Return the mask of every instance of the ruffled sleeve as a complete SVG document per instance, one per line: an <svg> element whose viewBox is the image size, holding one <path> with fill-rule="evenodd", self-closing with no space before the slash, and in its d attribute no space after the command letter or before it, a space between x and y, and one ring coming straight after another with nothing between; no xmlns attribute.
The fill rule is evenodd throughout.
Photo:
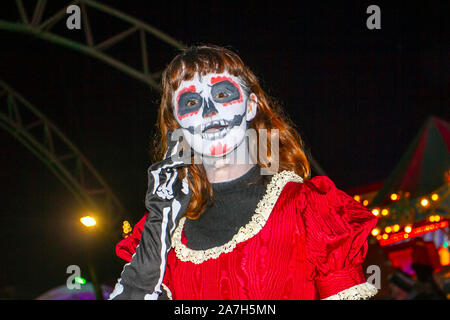
<svg viewBox="0 0 450 320"><path fill-rule="evenodd" d="M148 213L145 214L136 224L133 229L132 233L127 237L120 241L116 246L116 255L120 258L128 262L130 262L134 253L136 252L136 248L140 241L145 222L148 216Z"/></svg>
<svg viewBox="0 0 450 320"><path fill-rule="evenodd" d="M116 255L127 262L131 261L133 256L140 241L147 217L148 217L148 213L145 213L143 217L136 223L131 234L127 237L121 240L116 246ZM168 268L165 275L164 279L164 283L161 284L163 291L161 295L158 299L161 300L172 300L172 294L169 288L170 273Z"/></svg>
<svg viewBox="0 0 450 320"><path fill-rule="evenodd" d="M374 286L366 281L363 271L362 264L365 258L368 247L367 238L370 232L376 226L377 219L371 212L344 192L336 188L335 184L326 176L318 176L304 182L303 187L304 198L302 197L305 202L301 217L305 235L307 259L313 266L313 276L320 299L330 299L349 300L366 299L376 294L377 290Z"/></svg>

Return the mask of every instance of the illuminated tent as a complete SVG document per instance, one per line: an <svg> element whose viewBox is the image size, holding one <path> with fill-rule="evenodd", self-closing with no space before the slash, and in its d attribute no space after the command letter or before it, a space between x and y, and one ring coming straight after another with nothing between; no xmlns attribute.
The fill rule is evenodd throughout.
<svg viewBox="0 0 450 320"><path fill-rule="evenodd" d="M448 252L449 241L448 236L450 212L450 123L435 117L430 117L424 124L391 174L368 206L379 219L377 226L371 233L390 255L390 259L399 263L400 259L392 259L396 255L402 254L403 258L407 257L417 241L416 237L420 237L427 243L434 243L436 256L439 251L441 266L449 265ZM426 260L431 262L434 253L427 255ZM439 264L428 262L438 270ZM409 265L413 262L409 256Z"/></svg>
<svg viewBox="0 0 450 320"><path fill-rule="evenodd" d="M450 159L449 155L450 143L450 123L435 117L430 117L422 127L392 173L370 203L370 209L381 218L379 225L383 227L398 225L402 228L431 218L430 222L437 222L442 219L449 218L450 199L449 194L450 170Z"/></svg>
<svg viewBox="0 0 450 320"><path fill-rule="evenodd" d="M430 194L447 182L445 174L450 168L450 159L449 155L450 143L450 124L444 120L434 117L430 117L422 127L404 154L396 167L377 194L371 203L371 207L386 205L391 202L390 195L398 192L409 193L409 198L416 198Z"/></svg>

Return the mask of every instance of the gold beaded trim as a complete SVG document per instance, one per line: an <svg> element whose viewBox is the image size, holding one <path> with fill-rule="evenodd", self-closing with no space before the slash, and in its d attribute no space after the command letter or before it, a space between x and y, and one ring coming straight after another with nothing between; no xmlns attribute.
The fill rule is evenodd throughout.
<svg viewBox="0 0 450 320"><path fill-rule="evenodd" d="M378 290L375 286L367 282L360 284L344 290L334 295L328 297L322 300L359 300L368 299L372 297L377 294Z"/></svg>
<svg viewBox="0 0 450 320"><path fill-rule="evenodd" d="M221 254L230 252L235 248L238 243L245 241L256 235L264 226L269 217L276 202L282 190L287 183L292 181L302 183L304 179L292 171L285 170L272 176L270 183L267 186L265 196L259 201L251 220L236 233L231 240L223 245L204 250L194 250L189 248L181 242L181 235L187 217L181 218L179 224L175 230L172 239L172 245L178 259L185 262L189 261L198 264L210 259L217 259Z"/></svg>
<svg viewBox="0 0 450 320"><path fill-rule="evenodd" d="M162 287L166 292L167 296L169 300L173 300L172 293L170 289L163 283L162 284L161 283Z"/></svg>

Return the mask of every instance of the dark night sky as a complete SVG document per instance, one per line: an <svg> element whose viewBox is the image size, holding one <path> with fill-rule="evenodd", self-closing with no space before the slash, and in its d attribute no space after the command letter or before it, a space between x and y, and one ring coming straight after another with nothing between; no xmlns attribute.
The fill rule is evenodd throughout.
<svg viewBox="0 0 450 320"><path fill-rule="evenodd" d="M227 46L235 50L258 76L264 89L281 103L298 128L312 154L339 188L346 189L385 179L428 116L433 115L449 120L449 46L448 9L443 2L431 1L414 4L407 2L329 1L293 7L292 3L253 1L202 2L198 1L160 2L156 5L146 1L110 1L110 5L144 21L188 45L208 43ZM65 133L85 155L110 185L130 213L130 219L135 223L144 213L143 198L146 188L146 172L150 159L148 149L153 131L159 96L144 84L103 63L74 51L25 35L1 31L0 77L35 105ZM44 165L5 131L0 132L1 155L0 186L2 197L0 248L2 259L0 267L0 298L9 296L30 299L52 287L66 283L66 266L77 263L85 271L85 254L82 231L78 223L77 205L72 196ZM101 281L108 282L119 276L123 264L114 256L114 241L120 239L118 230L113 240L98 241L96 265ZM105 36L117 33L126 26L102 15L93 15L90 20L97 43ZM162 69L176 53L175 49L156 41L150 41L149 57L154 71ZM108 52L132 65L139 65L138 37L134 37ZM381 30L367 30L366 25L366 7L374 3L381 7ZM14 20L14 1L4 2L0 19ZM65 31L64 35L77 39L82 37L82 31Z"/></svg>

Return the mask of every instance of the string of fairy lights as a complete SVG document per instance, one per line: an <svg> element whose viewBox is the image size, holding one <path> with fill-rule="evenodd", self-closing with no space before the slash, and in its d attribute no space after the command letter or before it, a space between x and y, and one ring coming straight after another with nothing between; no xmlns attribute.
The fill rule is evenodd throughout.
<svg viewBox="0 0 450 320"><path fill-rule="evenodd" d="M368 200L363 198L359 195L355 195L354 199L370 209L373 214L380 218L378 224L371 232L372 236L376 238L382 245L386 245L428 232L448 227L448 220L446 217L449 213L449 209L442 204L442 200L449 196L450 174L450 169L445 174L445 179L446 183L438 189L428 195L413 199L410 199L410 193L401 191L390 194L390 198L391 202L385 206L371 207ZM446 241L443 246L448 247L448 243ZM398 223L388 223L393 220ZM440 211L440 215L435 213Z"/></svg>
<svg viewBox="0 0 450 320"><path fill-rule="evenodd" d="M410 193L401 191L395 192L390 195L391 203L383 207L375 207L371 208L368 199L364 199L359 195L355 195L354 199L370 209L373 214L380 218L376 227L371 231L371 235L377 239L381 245L386 245L413 237L432 231L439 229L446 228L450 222L445 216L449 214L449 208L441 205L441 201L450 195L450 169L445 174L445 179L446 183L438 189L426 196L415 199L410 199ZM122 237L125 238L129 236L133 229L128 221L123 221L122 230ZM415 225L417 216L426 218L421 220L419 225ZM392 224L388 223L389 218L400 222ZM443 215L434 213L438 210L445 213ZM448 248L448 242L444 242L443 247Z"/></svg>

